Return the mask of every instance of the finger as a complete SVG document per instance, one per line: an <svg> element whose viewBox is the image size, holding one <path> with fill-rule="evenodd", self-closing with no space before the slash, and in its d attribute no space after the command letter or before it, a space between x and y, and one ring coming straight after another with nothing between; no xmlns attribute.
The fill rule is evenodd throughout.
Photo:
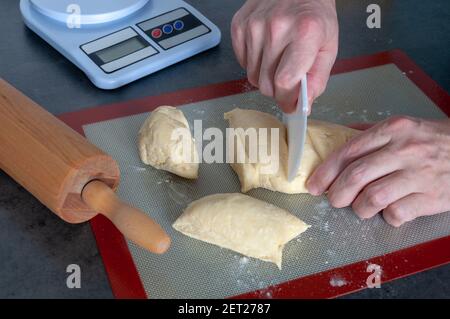
<svg viewBox="0 0 450 319"><path fill-rule="evenodd" d="M336 57L337 49L330 51L324 51L322 50L318 52L316 59L314 63L308 73L308 95L312 102L323 93L326 87L326 85L329 79L331 70L334 64Z"/></svg>
<svg viewBox="0 0 450 319"><path fill-rule="evenodd" d="M310 37L305 39L305 41L299 41L295 43L290 43L286 48L282 55L280 62L276 70L274 78L275 98L283 110L288 113L292 113L295 109L297 100L299 96L299 90L301 78L310 70L316 58L321 40L320 33L316 34L314 33Z"/></svg>
<svg viewBox="0 0 450 319"><path fill-rule="evenodd" d="M247 1L242 7L233 17L231 25L231 31L232 45L237 59L242 68L246 69L246 43L245 39L247 24L247 20L249 16L254 9L258 2L251 1Z"/></svg>
<svg viewBox="0 0 450 319"><path fill-rule="evenodd" d="M264 19L256 17L250 17L248 20L246 36L246 60L247 76L249 81L253 86L258 87L259 85L260 70L262 57L263 53L265 33L265 23Z"/></svg>
<svg viewBox="0 0 450 319"><path fill-rule="evenodd" d="M287 37L284 33L289 32L289 29L283 30L277 28L276 32L269 31L267 39L264 46L260 70L259 83L259 88L262 94L271 97L275 97L275 89L274 85L275 77L275 73L287 45Z"/></svg>
<svg viewBox="0 0 450 319"><path fill-rule="evenodd" d="M361 218L370 218L390 205L408 195L414 193L421 191L422 187L418 184L416 179L409 175L404 171L397 171L380 179L366 186L362 192L357 196L352 205L352 207L356 214Z"/></svg>
<svg viewBox="0 0 450 319"><path fill-rule="evenodd" d="M244 37L245 32L245 28L242 21L238 20L239 18L235 15L232 22L231 28L231 32L232 44L235 55L238 61L242 68L245 68L246 56L246 50L245 35Z"/></svg>
<svg viewBox="0 0 450 319"><path fill-rule="evenodd" d="M383 217L387 223L395 227L399 227L406 222L410 221L420 216L431 215L436 214L441 212L437 206L432 204L434 199L430 199L426 194L422 193L414 193L404 197L393 203L383 210Z"/></svg>
<svg viewBox="0 0 450 319"><path fill-rule="evenodd" d="M391 140L391 135L390 130L384 130L381 123L368 130L354 137L342 147L331 154L323 163L318 166L310 177L307 182L307 187L309 192L314 195L319 195L326 191L337 177L349 164L357 159L375 151L388 144Z"/></svg>
<svg viewBox="0 0 450 319"><path fill-rule="evenodd" d="M284 48L280 46L274 48L266 44L263 53L261 64L259 80L259 88L262 94L269 97L274 97L274 78L275 72L281 58Z"/></svg>
<svg viewBox="0 0 450 319"><path fill-rule="evenodd" d="M359 158L351 163L339 174L330 187L328 193L328 197L332 206L339 208L349 206L363 189L364 187L378 179L402 168L402 162L398 158L394 157L388 147L384 147L384 148Z"/></svg>

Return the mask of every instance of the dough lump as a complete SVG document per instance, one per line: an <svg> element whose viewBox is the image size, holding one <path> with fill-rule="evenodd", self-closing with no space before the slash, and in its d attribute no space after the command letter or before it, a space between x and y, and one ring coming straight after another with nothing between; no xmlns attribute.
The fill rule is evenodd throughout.
<svg viewBox="0 0 450 319"><path fill-rule="evenodd" d="M151 113L142 126L139 131L138 144L141 161L158 169L165 170L185 178L194 179L198 177L198 155L193 138L189 129L189 125L182 111L172 106L160 106ZM184 143L182 138L173 139L173 132L178 129L184 130L189 138L188 145L190 149L184 150ZM190 161L186 161L183 153L191 150Z"/></svg>
<svg viewBox="0 0 450 319"><path fill-rule="evenodd" d="M268 203L240 193L227 193L210 195L190 203L183 213L175 222L173 226L176 230L190 237L233 250L244 255L275 263L281 270L282 258L282 251L285 244L306 230L309 226L295 216L285 210Z"/></svg>
<svg viewBox="0 0 450 319"><path fill-rule="evenodd" d="M270 128L279 128L279 167L278 171L267 174L262 173L262 168L271 163L261 164L259 160L255 163L249 163L247 143L244 163L231 163L232 168L238 175L241 185L241 191L246 192L251 189L260 187L275 191L292 194L301 193L308 193L305 183L314 170L325 158L359 132L359 131L340 125L309 119L303 155L300 168L294 180L289 183L287 179L288 146L287 143L287 131L284 125L274 116L270 114L254 110L249 110L237 108L224 114L224 118L229 121L229 126L233 128L268 128L267 141L258 141L258 144L266 143L268 152L271 148L271 141ZM241 132L237 132L237 138L244 142L246 136ZM236 154L237 143L228 143L229 147L234 144L234 151Z"/></svg>

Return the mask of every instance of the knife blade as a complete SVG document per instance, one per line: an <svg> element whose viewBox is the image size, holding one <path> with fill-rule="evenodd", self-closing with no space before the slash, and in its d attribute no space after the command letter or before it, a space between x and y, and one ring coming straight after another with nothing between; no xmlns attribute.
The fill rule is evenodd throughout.
<svg viewBox="0 0 450 319"><path fill-rule="evenodd" d="M288 140L288 181L292 182L296 176L301 164L306 137L307 123L307 118L309 110L307 87L307 76L305 75L301 78L301 83L298 101L296 110L291 114L283 113L283 121L287 128Z"/></svg>

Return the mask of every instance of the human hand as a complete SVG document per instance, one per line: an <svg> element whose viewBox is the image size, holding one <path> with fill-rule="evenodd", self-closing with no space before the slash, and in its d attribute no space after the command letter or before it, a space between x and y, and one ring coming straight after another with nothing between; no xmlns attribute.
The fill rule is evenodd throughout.
<svg viewBox="0 0 450 319"><path fill-rule="evenodd" d="M450 120L426 120L402 116L391 118L379 123L358 135L324 161L308 179L307 186L312 195L319 195L328 190L328 197L332 206L339 208L351 205L356 214L362 218L370 218L382 210L385 221L397 227L420 216L436 214L450 210Z"/></svg>
<svg viewBox="0 0 450 319"><path fill-rule="evenodd" d="M325 89L331 70L336 58L338 47L338 25L334 0L248 0L240 10L233 17L231 29L233 47L239 62L243 68L247 70L248 79L251 84L259 88L262 94L274 98L285 112L290 113L294 111L299 94L300 80L304 74L308 73L308 93L310 105Z"/></svg>

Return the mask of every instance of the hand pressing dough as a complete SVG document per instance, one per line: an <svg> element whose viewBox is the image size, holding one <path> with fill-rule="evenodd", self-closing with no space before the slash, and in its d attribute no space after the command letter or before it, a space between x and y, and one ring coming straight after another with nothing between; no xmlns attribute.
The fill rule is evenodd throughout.
<svg viewBox="0 0 450 319"><path fill-rule="evenodd" d="M270 165L270 163L264 164L258 163L249 163L247 144L244 163L231 163L232 168L238 175L241 185L242 192L246 192L251 189L260 187L275 191L292 194L299 193L308 193L305 183L316 167L335 150L345 143L360 131L339 125L310 119L308 123L307 133L301 165L296 177L290 184L287 179L288 156L287 131L284 125L274 116L270 114L253 110L246 110L237 108L224 114L224 118L229 121L229 126L233 128L268 128L267 141L258 141L258 144L267 143L267 149L270 153L271 147L270 128L279 128L279 168L277 172L273 174L262 174L263 165ZM238 137L242 142L245 138L241 133ZM237 143L234 143L236 152Z"/></svg>
<svg viewBox="0 0 450 319"><path fill-rule="evenodd" d="M176 230L190 237L233 250L247 256L275 263L281 270L282 258L282 251L285 244L306 230L309 226L295 216L280 208L268 203L240 193L230 193L226 194L216 194L207 196L191 203L173 225Z"/></svg>
<svg viewBox="0 0 450 319"><path fill-rule="evenodd" d="M158 169L165 170L185 178L194 179L198 177L198 155L193 138L189 129L189 125L183 113L174 107L170 106L160 106L151 113L142 126L139 131L138 144L141 161ZM172 134L174 130L182 128L187 130L190 140L190 148L192 151L191 159L194 161L185 162L183 156L183 138L172 140Z"/></svg>

